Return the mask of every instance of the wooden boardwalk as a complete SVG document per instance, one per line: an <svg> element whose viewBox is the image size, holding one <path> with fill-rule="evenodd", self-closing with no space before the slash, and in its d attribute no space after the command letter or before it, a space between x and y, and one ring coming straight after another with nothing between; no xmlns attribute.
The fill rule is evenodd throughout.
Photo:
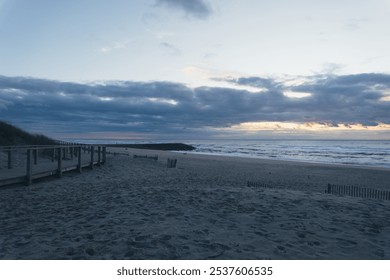
<svg viewBox="0 0 390 280"><path fill-rule="evenodd" d="M57 146L4 146L0 147L0 186L4 186L19 183L31 184L34 180L45 177L52 176L56 176L60 178L64 172L75 170L81 173L83 168L92 168L96 165L104 164L106 160L106 146L82 145L59 145Z"/></svg>

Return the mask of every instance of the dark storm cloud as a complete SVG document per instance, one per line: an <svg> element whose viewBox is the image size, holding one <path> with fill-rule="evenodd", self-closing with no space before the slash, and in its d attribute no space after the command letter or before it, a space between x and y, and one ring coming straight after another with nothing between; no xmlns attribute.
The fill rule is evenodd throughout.
<svg viewBox="0 0 390 280"><path fill-rule="evenodd" d="M390 75L380 74L361 74L344 76L323 76L311 77L310 82L292 87L270 79L260 77L226 78L225 80L237 85L248 85L261 88L261 92L255 93L240 89L209 87L200 87L192 89L180 83L162 82L149 82L115 81L104 84L82 84L30 78L0 76L0 119L31 129L43 126L52 132L67 132L122 131L139 133L172 134L190 133L194 131L207 133L207 128L212 127L216 128L227 127L244 122L272 121L317 122L335 124L351 124L360 123L368 126L384 123L390 124L390 102L382 99L390 89ZM310 93L311 96L303 98L290 98L284 95L285 91Z"/></svg>
<svg viewBox="0 0 390 280"><path fill-rule="evenodd" d="M211 14L212 12L209 6L202 0L158 0L156 1L157 5L161 5L181 10L187 14L188 15L203 19L208 18Z"/></svg>
<svg viewBox="0 0 390 280"><path fill-rule="evenodd" d="M362 74L338 76L320 76L310 77L311 82L304 83L299 86L287 86L280 82L273 81L275 80L258 77L247 77L235 79L229 78L224 80L235 84L255 87L269 90L263 96L262 100L267 102L272 107L266 107L270 109L270 120L291 121L303 122L308 121L324 122L333 124L344 123L359 123L365 125L375 125L378 123L390 123L390 102L386 102L381 99L390 89L390 75L384 74L369 73L367 74ZM310 97L299 99L285 97L282 93L287 91L301 93L311 93ZM262 116L264 121L268 118Z"/></svg>
<svg viewBox="0 0 390 280"><path fill-rule="evenodd" d="M388 93L390 89L390 75L382 74L359 74L355 75L336 76L324 77L319 77L313 82L291 88L291 90L301 92L308 92L314 94L307 99L314 108L318 108L317 118L326 121L344 123L360 123L364 125L374 125L380 122L386 123L390 123L390 102L386 102L381 99L387 90Z"/></svg>

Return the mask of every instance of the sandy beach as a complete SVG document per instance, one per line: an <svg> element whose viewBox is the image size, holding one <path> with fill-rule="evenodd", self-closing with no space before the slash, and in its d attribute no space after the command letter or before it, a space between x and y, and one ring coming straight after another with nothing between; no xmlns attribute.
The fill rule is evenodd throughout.
<svg viewBox="0 0 390 280"><path fill-rule="evenodd" d="M120 155L109 154L105 165L81 173L67 173L60 179L47 179L27 187L23 185L0 188L0 259L386 259L390 259L390 201L383 201L325 194L327 183L382 189L390 188L390 170L385 169L215 156L173 152L109 148ZM247 181L261 182L273 188L247 187ZM177 159L177 168L166 168L167 157ZM133 155L158 155L158 160L137 158Z"/></svg>

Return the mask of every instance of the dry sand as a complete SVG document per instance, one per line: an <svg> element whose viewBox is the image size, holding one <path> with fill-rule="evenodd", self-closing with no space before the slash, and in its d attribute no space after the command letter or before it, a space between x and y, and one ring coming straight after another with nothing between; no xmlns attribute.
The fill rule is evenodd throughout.
<svg viewBox="0 0 390 280"><path fill-rule="evenodd" d="M390 259L390 201L384 201L329 195L324 193L327 183L355 185L364 187L383 188L390 187L390 170L253 159L234 158L118 148L117 152L131 155L108 155L106 164L93 170L85 170L84 174L68 173L61 179L49 179L30 186L15 186L0 189L0 259ZM255 188L245 186L248 180L269 184L275 188ZM167 157L178 159L177 168L166 168ZM159 155L159 161L132 157L138 155Z"/></svg>

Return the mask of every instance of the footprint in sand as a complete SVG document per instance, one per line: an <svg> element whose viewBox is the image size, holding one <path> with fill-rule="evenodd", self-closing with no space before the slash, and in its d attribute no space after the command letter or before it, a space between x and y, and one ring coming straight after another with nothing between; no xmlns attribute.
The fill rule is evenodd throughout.
<svg viewBox="0 0 390 280"><path fill-rule="evenodd" d="M287 252L284 246L280 245L278 245L277 244L276 249L278 253L286 254Z"/></svg>
<svg viewBox="0 0 390 280"><path fill-rule="evenodd" d="M186 240L190 239L188 237L183 235L179 235L178 238L185 240Z"/></svg>
<svg viewBox="0 0 390 280"><path fill-rule="evenodd" d="M87 255L92 256L96 255L95 254L95 250L92 248L87 248L85 251Z"/></svg>
<svg viewBox="0 0 390 280"><path fill-rule="evenodd" d="M312 247L316 246L320 246L321 244L321 243L317 241L311 242L313 241L310 241L306 243L308 244L308 245Z"/></svg>
<svg viewBox="0 0 390 280"><path fill-rule="evenodd" d="M75 254L75 249L73 247L69 247L65 250L65 254L68 256L74 256Z"/></svg>
<svg viewBox="0 0 390 280"><path fill-rule="evenodd" d="M205 248L210 249L213 253L213 254L206 257L208 259L212 259L217 258L221 256L227 251L231 249L232 248L228 246L223 244L217 243L212 243L207 245L206 244Z"/></svg>
<svg viewBox="0 0 390 280"><path fill-rule="evenodd" d="M141 235L137 236L133 239L138 242L139 241L143 241L148 239L149 238L151 237L148 235Z"/></svg>
<svg viewBox="0 0 390 280"><path fill-rule="evenodd" d="M340 238L337 239L337 240L340 246L340 247L347 248L351 248L355 247L358 243L352 240L348 240Z"/></svg>
<svg viewBox="0 0 390 280"><path fill-rule="evenodd" d="M374 254L379 257L383 259L385 259L385 253L383 249L379 249L375 251Z"/></svg>
<svg viewBox="0 0 390 280"><path fill-rule="evenodd" d="M163 234L165 235L159 236L158 240L162 242L164 242L168 241L172 239L172 236L167 234Z"/></svg>

